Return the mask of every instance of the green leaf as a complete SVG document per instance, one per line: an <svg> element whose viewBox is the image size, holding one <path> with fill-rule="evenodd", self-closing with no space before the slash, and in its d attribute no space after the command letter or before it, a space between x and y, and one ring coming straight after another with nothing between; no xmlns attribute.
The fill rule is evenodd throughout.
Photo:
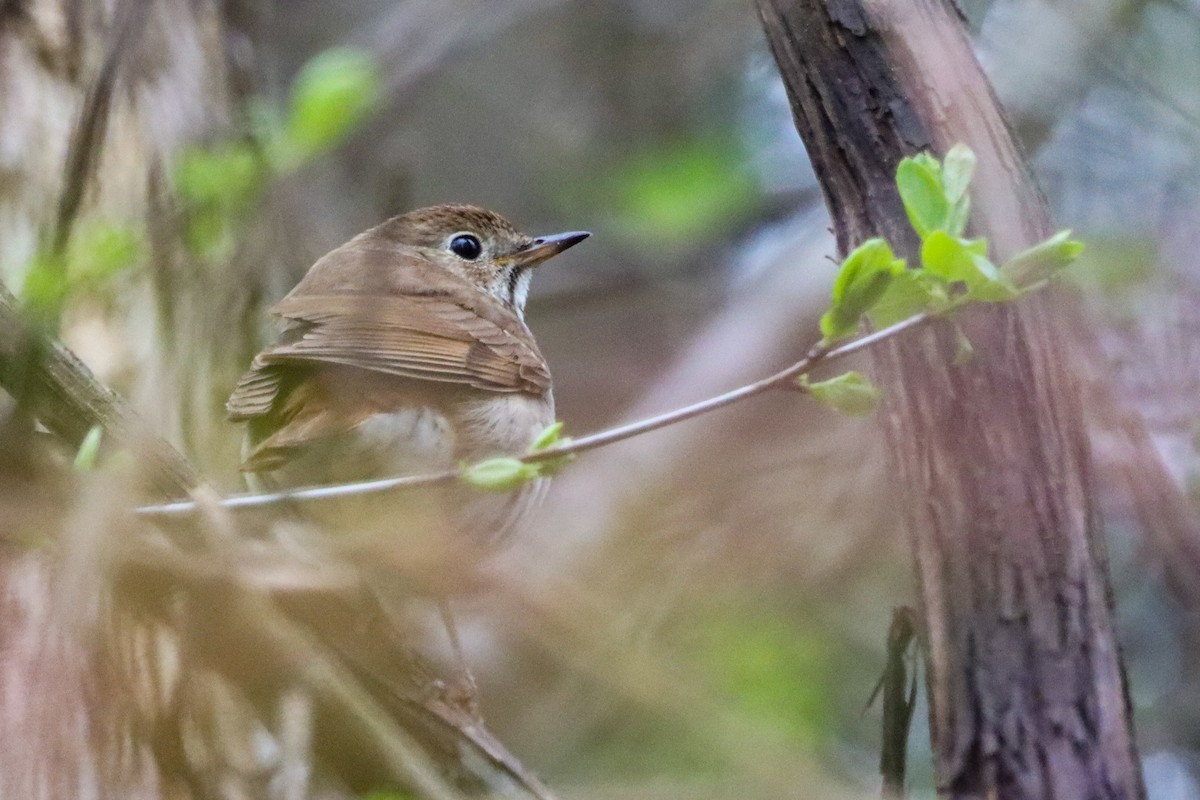
<svg viewBox="0 0 1200 800"><path fill-rule="evenodd" d="M317 55L302 68L293 86L290 111L285 128L287 141L295 148L298 159L303 160L330 149L365 118L375 106L380 91L378 70L372 58L365 52L348 48L334 48Z"/></svg>
<svg viewBox="0 0 1200 800"><path fill-rule="evenodd" d="M136 263L143 255L143 242L139 232L129 226L120 226L100 221L92 221L80 227L72 238L67 252L68 281L72 288L80 284L92 287L97 286Z"/></svg>
<svg viewBox="0 0 1200 800"><path fill-rule="evenodd" d="M1013 299L1020 293L992 263L977 253L978 246L973 244L969 248L967 243L942 231L934 231L922 243L921 258L924 268L931 274L950 282L960 282L965 284L969 298L991 302L999 302Z"/></svg>
<svg viewBox="0 0 1200 800"><path fill-rule="evenodd" d="M950 217L952 205L946 196L939 172L935 167L936 162L925 153L920 156L902 159L897 169L896 180L902 201L913 228L922 239L937 230L944 230Z"/></svg>
<svg viewBox="0 0 1200 800"><path fill-rule="evenodd" d="M937 178L940 183L941 177L942 166L941 162L930 153L926 151L923 151L909 158L918 165L931 171L933 175Z"/></svg>
<svg viewBox="0 0 1200 800"><path fill-rule="evenodd" d="M179 195L191 205L236 210L244 208L255 199L265 180L265 168L258 154L250 145L243 143L230 143L209 149L195 148L187 150L180 156L174 171L175 184Z"/></svg>
<svg viewBox="0 0 1200 800"><path fill-rule="evenodd" d="M961 143L953 146L945 155L941 175L945 196L950 203L955 203L965 196L975 170L977 162L976 156L970 148Z"/></svg>
<svg viewBox="0 0 1200 800"><path fill-rule="evenodd" d="M68 285L65 265L62 259L43 252L36 255L30 268L25 275L22 287L22 295L25 306L40 324L45 324L52 328L57 326L57 322L68 293Z"/></svg>
<svg viewBox="0 0 1200 800"><path fill-rule="evenodd" d="M100 447L103 435L103 428L97 424L89 429L78 449L73 464L75 470L82 472L88 472L93 470L97 464Z"/></svg>
<svg viewBox="0 0 1200 800"><path fill-rule="evenodd" d="M463 466L460 477L467 483L477 488L490 491L510 491L539 476L541 471L537 465L527 464L514 457L498 457Z"/></svg>
<svg viewBox="0 0 1200 800"><path fill-rule="evenodd" d="M987 239L983 237L962 241L963 245L968 252L983 257L987 257L988 253L988 243Z"/></svg>
<svg viewBox="0 0 1200 800"><path fill-rule="evenodd" d="M534 452L547 449L559 443L564 426L563 421L557 421L540 432L530 447L530 451Z"/></svg>
<svg viewBox="0 0 1200 800"><path fill-rule="evenodd" d="M731 135L710 135L680 140L672 138L652 145L619 162L607 165L604 177L598 184L610 197L619 231L637 246L650 247L661 253L664 248L690 249L717 238L753 213L761 201L761 192L756 179L747 166L747 157L737 138Z"/></svg>
<svg viewBox="0 0 1200 800"><path fill-rule="evenodd" d="M965 231L969 218L971 203L970 195L964 194L953 204L946 222L946 231L951 235L957 237L962 236Z"/></svg>
<svg viewBox="0 0 1200 800"><path fill-rule="evenodd" d="M886 290L870 312L870 316L875 325L881 328L890 326L924 311L929 310L935 299L931 289L931 276L922 274L922 271L905 269L894 274Z"/></svg>
<svg viewBox="0 0 1200 800"><path fill-rule="evenodd" d="M1053 277L1067 267L1083 252L1084 245L1081 241L1071 239L1071 230L1062 230L1046 240L1017 254L1002 265L999 270L1017 286L1023 288Z"/></svg>
<svg viewBox="0 0 1200 800"><path fill-rule="evenodd" d="M821 320L821 331L827 342L851 335L856 332L861 318L880 300L898 267L903 270L903 262L896 260L890 246L882 238L874 238L865 242L849 254L842 263L833 286L831 306Z"/></svg>
<svg viewBox="0 0 1200 800"><path fill-rule="evenodd" d="M850 371L829 380L818 382L809 382L806 376L801 376L798 382L804 388L816 399L843 413L852 416L863 416L871 414L877 407L882 397L881 391L859 372Z"/></svg>

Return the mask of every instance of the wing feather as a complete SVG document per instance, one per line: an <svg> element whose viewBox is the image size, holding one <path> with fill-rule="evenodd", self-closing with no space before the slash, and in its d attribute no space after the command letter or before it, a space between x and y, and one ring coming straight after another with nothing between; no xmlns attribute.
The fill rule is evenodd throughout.
<svg viewBox="0 0 1200 800"><path fill-rule="evenodd" d="M335 364L416 380L466 385L486 391L543 394L550 388L550 376L544 361L524 323L511 311L480 305L474 308L443 295L405 295L377 296L347 294L289 295L275 310L289 325L280 343L261 352L238 383L226 406L233 420L246 420L270 413L281 391L282 368L288 365L316 367L322 364Z"/></svg>

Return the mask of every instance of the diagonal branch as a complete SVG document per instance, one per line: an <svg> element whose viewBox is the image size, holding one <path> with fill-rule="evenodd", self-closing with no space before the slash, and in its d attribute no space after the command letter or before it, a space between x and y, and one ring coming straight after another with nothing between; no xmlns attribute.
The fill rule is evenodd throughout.
<svg viewBox="0 0 1200 800"><path fill-rule="evenodd" d="M925 312L835 347L819 344L813 346L805 357L777 373L727 392L672 411L595 433L555 446L516 457L523 463L551 462L603 447L698 417L774 389L786 388L801 390L795 383L796 378L808 374L821 365L838 361L891 339L904 332L922 327L945 315ZM387 478L369 481L301 489L275 493L232 496L219 501L223 507L233 510L255 509L301 502L320 502L344 497L402 490L447 483L462 477L458 469L440 472ZM136 513L144 518L167 518L193 515L198 511L195 501L179 501L165 504L141 506ZM1047 284L1044 280L1028 287L1028 291L1036 291Z"/></svg>

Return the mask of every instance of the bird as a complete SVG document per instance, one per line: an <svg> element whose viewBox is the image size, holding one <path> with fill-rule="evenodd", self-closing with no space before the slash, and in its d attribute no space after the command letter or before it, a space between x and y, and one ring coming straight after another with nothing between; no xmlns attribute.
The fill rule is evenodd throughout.
<svg viewBox="0 0 1200 800"><path fill-rule="evenodd" d="M521 454L555 418L551 372L523 316L533 270L543 262L590 237L584 230L536 237L522 233L498 213L473 205L445 204L409 211L367 230L319 259L272 311L284 322L280 339L257 354L225 404L230 420L246 423L241 469L273 489L436 471L494 456ZM517 526L544 490L545 480L539 479L501 499L458 492L443 498L455 529L478 542L501 541Z"/></svg>

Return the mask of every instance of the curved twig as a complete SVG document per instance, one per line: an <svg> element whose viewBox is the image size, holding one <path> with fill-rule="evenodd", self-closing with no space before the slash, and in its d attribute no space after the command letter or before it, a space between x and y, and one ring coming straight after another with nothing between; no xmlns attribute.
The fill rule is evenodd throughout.
<svg viewBox="0 0 1200 800"><path fill-rule="evenodd" d="M753 383L672 411L595 433L552 447L517 457L525 464L552 461L602 447L694 418L776 388L793 387L796 378L809 372L819 365L844 358L906 331L920 327L941 316L927 311L836 347L819 344L810 349L807 355L787 368ZM461 474L457 469L439 472L386 478L361 482L298 489L275 493L239 495L222 499L219 504L230 510L255 509L284 504L325 501L340 498L442 484L457 480ZM135 513L144 518L166 518L188 516L196 512L197 504L190 500L138 507Z"/></svg>

